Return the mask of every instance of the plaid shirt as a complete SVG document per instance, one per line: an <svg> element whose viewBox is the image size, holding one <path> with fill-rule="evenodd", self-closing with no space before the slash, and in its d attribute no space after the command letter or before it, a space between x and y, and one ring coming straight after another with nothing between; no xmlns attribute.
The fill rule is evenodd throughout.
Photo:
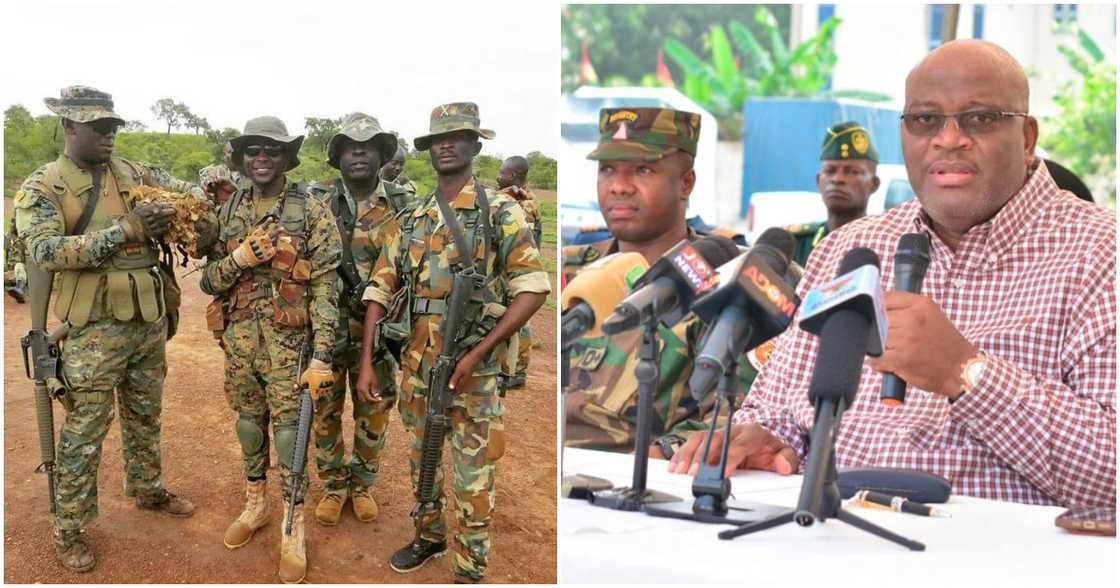
<svg viewBox="0 0 1120 588"><path fill-rule="evenodd" d="M916 199L882 215L850 223L827 237L811 256L798 291L802 297L813 287L834 277L843 254L856 247L870 247L881 257L883 290L894 289L894 254L900 236L911 231L929 235L931 262L921 291L938 305L963 336L989 356L987 367L977 386L951 404L946 397L910 386L904 407L889 408L878 401L883 377L864 364L855 404L845 413L836 441L836 466L911 468L935 473L950 479L957 494L1035 504L1114 505L1116 501L1116 367L1115 214L1058 189L1044 165L1039 165L1019 192L992 219L969 230L954 253L936 235ZM756 422L783 440L805 461L814 412L808 400L809 382L817 354L818 338L792 327L778 339L776 348L735 417L735 422Z"/></svg>

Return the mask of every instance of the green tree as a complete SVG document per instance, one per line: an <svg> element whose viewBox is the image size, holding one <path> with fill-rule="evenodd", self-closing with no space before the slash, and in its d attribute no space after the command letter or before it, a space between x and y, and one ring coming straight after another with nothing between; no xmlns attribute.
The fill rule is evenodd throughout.
<svg viewBox="0 0 1120 588"><path fill-rule="evenodd" d="M320 150L325 153L330 139L334 135L339 131L342 118L331 118L305 117L305 126L307 134L305 143L312 147Z"/></svg>
<svg viewBox="0 0 1120 588"><path fill-rule="evenodd" d="M1051 157L1085 179L1100 201L1102 192L1109 203L1115 206L1116 140L1116 65L1108 61L1099 47L1087 33L1078 29L1076 34L1081 50L1064 44L1057 49L1079 76L1063 84L1053 99L1058 108L1058 114L1043 119L1039 142Z"/></svg>
<svg viewBox="0 0 1120 588"><path fill-rule="evenodd" d="M167 134L170 135L172 128L177 128L183 123L183 110L180 105L170 98L163 98L156 101L151 108L151 110L157 119L167 122Z"/></svg>

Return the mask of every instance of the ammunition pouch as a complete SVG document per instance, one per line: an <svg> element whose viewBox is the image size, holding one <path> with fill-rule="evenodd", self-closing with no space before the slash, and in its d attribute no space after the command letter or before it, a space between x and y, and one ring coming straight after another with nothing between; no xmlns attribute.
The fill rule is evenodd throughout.
<svg viewBox="0 0 1120 588"><path fill-rule="evenodd" d="M225 301L223 297L215 296L206 309L206 321L207 329L211 331L216 339L221 339L222 335L227 327L228 320Z"/></svg>

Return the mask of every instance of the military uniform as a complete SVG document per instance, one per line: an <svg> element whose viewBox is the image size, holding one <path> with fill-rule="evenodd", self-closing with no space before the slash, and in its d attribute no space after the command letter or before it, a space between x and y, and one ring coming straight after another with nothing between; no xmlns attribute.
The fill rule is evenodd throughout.
<svg viewBox="0 0 1120 588"><path fill-rule="evenodd" d="M223 182L227 182L235 188L239 186L243 180L241 173L228 167L225 163L221 163L208 166L199 170L199 183L203 188ZM220 190L216 190L213 197L219 206L223 202L232 194Z"/></svg>
<svg viewBox="0 0 1120 588"><path fill-rule="evenodd" d="M387 247L377 260L365 298L391 309L394 293L403 288L406 308L411 310L411 334L403 348L400 406L402 421L410 436L410 469L414 495L420 500L418 484L430 371L443 344L440 327L445 309L444 299L450 292L457 246L438 209L434 192L425 197L406 220L400 248ZM453 487L459 528L454 545L456 577L469 582L482 579L491 547L489 532L495 505L495 464L504 453L503 404L498 392L498 377L505 344L499 344L475 366L474 373L451 394L450 435ZM488 281L470 304L463 324L472 326L457 348L460 354L472 348L492 329L506 310L502 302L524 292L549 293L550 283L522 210L512 198L499 193L487 193L489 210L479 210L475 183L468 182L457 195L449 195L448 204L462 225L468 243L474 243L473 259ZM478 112L475 104L459 103L436 108L432 115L432 134L415 140L417 150L426 150L431 136L465 128L492 139L492 132L478 128ZM442 490L442 472L437 470L435 481L436 504L419 506L414 512L418 540L442 543L448 535L443 513L446 503ZM483 226L490 224L489 236Z"/></svg>
<svg viewBox="0 0 1120 588"><path fill-rule="evenodd" d="M4 256L4 285L6 293L11 296L19 303L23 303L27 295L27 277L24 264L25 254L23 241L19 236L14 215L12 216L9 228L5 235Z"/></svg>
<svg viewBox="0 0 1120 588"><path fill-rule="evenodd" d="M565 445L580 448L626 452L634 450L638 405L638 384L634 374L640 346L641 330L633 330L613 336L583 337L572 349L569 385L565 392ZM701 347L705 326L695 315L690 314L671 329L659 324L658 337L661 343L660 380L654 398L653 438L661 445L678 446L686 439L690 431L707 429L708 425L705 421L715 403L715 394L708 394L702 402L694 401L687 387L695 358ZM618 251L618 241L612 238L589 245L564 247L562 272L569 283L584 266ZM739 373L744 392L748 390L757 373L756 359L740 362ZM688 239L695 240L704 236L689 227Z"/></svg>
<svg viewBox="0 0 1120 588"><path fill-rule="evenodd" d="M97 474L103 441L111 423L115 396L120 417L126 493L143 505L165 504L170 498L161 481L160 412L166 366L167 308L164 296L170 285L158 266L158 252L151 242L129 242L120 219L133 209L127 194L138 184L202 196L196 187L172 178L157 168L115 157L91 172L64 155L31 173L14 197L16 226L34 263L44 271L55 272L55 316L71 328L61 344L61 374L67 390L61 401L67 411L57 447L57 501L55 508L56 547L67 548L67 535L89 525L97 516ZM78 86L63 89L62 100L47 99L47 106L63 118L82 123L108 118L124 121L112 111L111 96L90 88ZM77 226L94 188L94 172L99 176L99 197L85 228Z"/></svg>
<svg viewBox="0 0 1120 588"><path fill-rule="evenodd" d="M326 493L344 497L365 493L377 480L380 455L385 446L389 415L397 400L396 374L397 365L386 347L375 350L374 367L382 392L380 401L364 402L357 397L355 388L363 334L364 306L360 299L374 263L386 243L399 246L400 216L414 206L415 195L397 184L379 180L372 196L358 200L348 192L342 178L310 185L310 193L329 208L337 220L342 238L349 240L349 247L344 249L342 268L349 264L354 270L340 269L337 290L339 294L339 317L334 345L335 384L330 394L320 400L315 412L315 459L319 475L324 483ZM344 136L358 142L374 139L379 135L388 138L389 157L396 148L396 139L381 130L375 118L356 112L344 120L341 132L332 137L328 150L331 166L338 167L337 141ZM342 436L342 417L349 382L355 424L351 459L344 464L345 442ZM346 279L358 279L359 283L349 284Z"/></svg>
<svg viewBox="0 0 1120 588"><path fill-rule="evenodd" d="M867 129L854 122L843 122L832 126L827 130L822 142L821 152L819 157L820 161L833 161L866 160L878 162L878 153L871 141L870 133ZM796 242L795 253L792 260L804 268L811 253L830 232L826 221L785 226L784 229L792 234Z"/></svg>
<svg viewBox="0 0 1120 588"><path fill-rule="evenodd" d="M633 372L638 362L641 331L634 330L611 337L583 337L572 349L569 385L565 391L565 441L568 446L616 451L633 451L636 440L638 384ZM652 434L664 454L669 455L685 441L688 431L707 428L704 420L715 403L715 394L710 394L701 402L694 401L687 388L695 355L699 350L704 326L694 315L690 314L671 329L659 324L658 333L661 344L660 380L654 395ZM700 115L663 108L623 108L602 108L599 121L600 141L587 159L614 161L656 161L667 155L680 151L695 156L700 129ZM563 249L563 270L567 280L572 279L582 267L619 250L618 240L612 239ZM745 361L740 363L740 375L746 390L757 372ZM694 241L702 234L689 225L686 238Z"/></svg>
<svg viewBox="0 0 1120 588"><path fill-rule="evenodd" d="M525 387L532 343L532 337L530 326L526 323L519 331L516 336L510 339L508 358L503 369L503 373L512 388ZM529 188L511 186L499 191L513 197L522 208L527 222L532 226L534 243L538 250L541 248L542 230L542 225L539 201Z"/></svg>
<svg viewBox="0 0 1120 588"><path fill-rule="evenodd" d="M242 450L243 469L250 486L245 512L227 531L225 546L236 549L248 541L263 515L258 509L254 525L242 520L256 505L256 493L263 497L268 455L268 425L270 421L279 459L285 502L293 491L299 505L309 483L305 474L292 489L288 484L296 440L299 400L299 358L307 342L312 342L315 358L332 355L338 314L335 271L341 260L341 241L334 217L321 201L309 196L303 186L288 181L279 197L265 198L251 182L242 185L221 208L218 217L218 243L211 249L199 287L216 298L207 312L209 328L220 332L225 356L225 392L228 405L237 415L234 430ZM240 165L244 144L259 136L285 144L289 153L289 171L299 163L297 153L303 137L288 137L282 122L272 117L259 117L248 122L244 134L234 140L234 163ZM272 259L251 267L240 266L235 253L264 219L277 219L280 229ZM294 572L298 578L285 577L285 556L290 545L281 546L281 580L300 581L306 564L303 552L302 513L298 514L296 538L304 569ZM244 521L250 530L235 528Z"/></svg>

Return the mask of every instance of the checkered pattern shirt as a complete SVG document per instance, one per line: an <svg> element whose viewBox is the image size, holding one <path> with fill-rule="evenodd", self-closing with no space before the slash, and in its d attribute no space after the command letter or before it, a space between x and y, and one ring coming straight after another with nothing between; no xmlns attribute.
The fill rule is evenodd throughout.
<svg viewBox="0 0 1120 588"><path fill-rule="evenodd" d="M891 408L878 401L883 377L864 364L855 403L843 416L836 442L836 466L910 468L939 474L950 480L956 494L1045 505L1114 505L1116 501L1116 366L1115 213L1080 200L1056 187L1045 166L1039 164L1022 189L990 220L969 230L954 253L935 233L916 199L884 214L856 221L829 235L812 254L798 290L802 297L813 287L834 277L843 254L856 247L870 247L881 257L883 291L894 289L894 255L900 236L911 231L929 235L931 260L921 293L932 298L967 340L987 354L989 364L976 386L953 403L944 396L909 386L904 406ZM736 423L755 422L785 441L805 461L814 412L807 395L819 339L793 326L777 340L777 346L734 419Z"/></svg>

